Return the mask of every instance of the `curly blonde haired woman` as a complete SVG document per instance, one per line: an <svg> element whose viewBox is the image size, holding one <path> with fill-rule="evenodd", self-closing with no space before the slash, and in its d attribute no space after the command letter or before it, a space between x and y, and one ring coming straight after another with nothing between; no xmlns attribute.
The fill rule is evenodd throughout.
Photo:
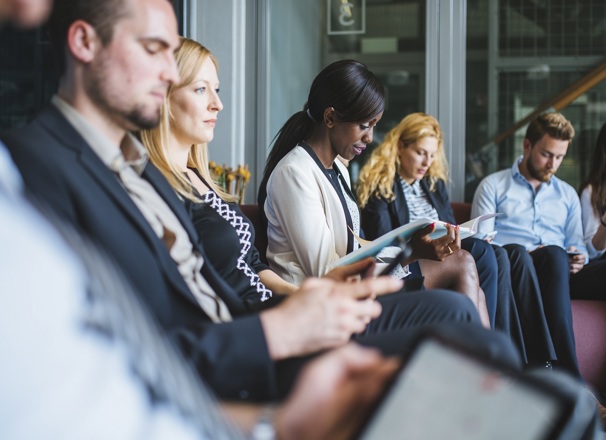
<svg viewBox="0 0 606 440"><path fill-rule="evenodd" d="M414 113L407 116L386 135L382 144L374 150L365 166L361 170L357 192L362 211L362 226L368 238L372 239L422 216L451 223L455 221L446 188L448 177L447 164L445 159L443 134L438 122L434 117L423 113ZM510 260L503 248L490 245L483 240L469 238L461 241L461 248L467 250L475 261L481 287L485 294L487 307L493 327L507 334L517 346L527 364L542 365L554 358L553 346L544 315L539 309L527 308L515 300L516 292L524 292L525 274L528 269L522 262ZM454 261L447 259L442 262L420 260L421 271L442 274L461 269ZM431 281L434 275L425 278Z"/></svg>
<svg viewBox="0 0 606 440"><path fill-rule="evenodd" d="M446 189L448 173L443 144L443 133L437 120L432 116L422 113L414 113L404 118L400 123L388 132L380 146L375 149L361 171L357 187L358 201L362 210L361 223L367 239L374 239L395 228L420 218L428 218L456 224ZM497 297L497 264L495 254L490 245L480 240L468 239L461 242L462 247L475 258L481 288L484 292L490 322L494 327ZM462 270L461 262L452 258L447 258L443 261L419 260L420 270L425 276L425 284L429 287L435 283L442 286L454 282L455 274ZM472 263L463 270L475 270Z"/></svg>

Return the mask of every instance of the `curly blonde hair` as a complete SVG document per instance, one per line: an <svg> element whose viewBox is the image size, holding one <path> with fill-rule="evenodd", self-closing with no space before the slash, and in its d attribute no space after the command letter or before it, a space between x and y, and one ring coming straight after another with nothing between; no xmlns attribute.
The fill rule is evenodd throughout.
<svg viewBox="0 0 606 440"><path fill-rule="evenodd" d="M161 172L175 191L184 198L196 202L202 201L197 196L191 183L177 166L172 162L168 153L169 143L169 134L171 130L178 122L174 120L170 108L170 100L173 93L177 90L190 85L195 79L205 60L209 57L218 69L218 64L216 59L208 49L196 41L181 36L179 46L175 54L178 69L181 80L180 84L172 84L169 88L161 110L161 119L159 125L153 129L141 131L141 138L149 153L151 161ZM218 194L221 198L229 202L233 202L238 200L237 196L229 194L213 181L209 171L208 149L207 144L194 144L190 150L187 166L191 168L195 168L208 183L212 190Z"/></svg>
<svg viewBox="0 0 606 440"><path fill-rule="evenodd" d="M398 153L399 143L401 142L405 148L423 138L432 136L438 140L438 149L435 158L426 175L430 184L430 191L435 191L436 183L440 180L447 181L448 177L447 164L443 144L443 134L438 122L435 118L424 113L418 112L407 116L397 125L388 132L383 141L372 153L370 157L361 170L356 187L359 205L362 209L372 197L380 197L392 202L395 198L393 191L394 182L396 174L400 168L400 157Z"/></svg>

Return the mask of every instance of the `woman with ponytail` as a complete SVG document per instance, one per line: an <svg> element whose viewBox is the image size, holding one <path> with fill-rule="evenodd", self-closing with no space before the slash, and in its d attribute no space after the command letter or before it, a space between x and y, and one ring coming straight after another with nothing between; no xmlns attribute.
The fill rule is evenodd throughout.
<svg viewBox="0 0 606 440"><path fill-rule="evenodd" d="M299 284L307 277L324 275L335 261L358 248L360 244L359 236L363 236L360 226L360 213L347 170L336 158L340 156L347 161L362 153L373 138L373 130L382 117L385 103L385 95L382 83L364 64L351 60L342 60L329 65L317 75L312 84L306 105L286 122L278 134L268 158L259 194L259 205L266 216L268 240L267 258L271 268L283 278L294 284ZM429 236L435 226L431 225L415 234L411 243L413 254L393 275L405 279L406 288L417 289L424 283L416 260L420 258L437 260L452 259L451 270L447 273L423 273L425 286L429 288L448 288L467 295L476 306L486 326L490 326L483 293L478 284L478 277L474 262L468 253L460 250L460 240L458 228L449 225L446 235L433 241Z"/></svg>

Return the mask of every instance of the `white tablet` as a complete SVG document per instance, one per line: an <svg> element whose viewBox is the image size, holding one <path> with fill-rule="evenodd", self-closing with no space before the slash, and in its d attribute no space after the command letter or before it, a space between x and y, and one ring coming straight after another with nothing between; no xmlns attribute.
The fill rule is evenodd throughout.
<svg viewBox="0 0 606 440"><path fill-rule="evenodd" d="M404 364L366 424L359 438L363 440L417 439L428 440L487 440L532 440L556 438L570 416L574 402L557 390L546 386L536 378L503 368L467 352L442 338L429 337L420 341Z"/></svg>

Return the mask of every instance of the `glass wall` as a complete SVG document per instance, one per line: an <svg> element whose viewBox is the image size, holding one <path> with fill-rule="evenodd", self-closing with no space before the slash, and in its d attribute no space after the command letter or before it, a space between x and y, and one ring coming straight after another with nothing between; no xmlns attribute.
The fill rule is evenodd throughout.
<svg viewBox="0 0 606 440"><path fill-rule="evenodd" d="M576 136L557 175L577 188L587 174L592 149L599 129L606 120L606 66L604 60L606 41L606 4L601 0L545 0L468 0L467 24L466 175L465 199L470 201L479 181L488 174L511 166L522 150L522 143L526 127L524 117L548 110L560 111L574 124Z"/></svg>
<svg viewBox="0 0 606 440"><path fill-rule="evenodd" d="M20 32L8 27L0 30L0 129L16 126L24 124L47 103L57 87L59 81L54 73L53 52L50 45L46 29L42 28L26 32Z"/></svg>
<svg viewBox="0 0 606 440"><path fill-rule="evenodd" d="M387 106L382 120L375 131L375 143L407 113L425 110L425 0L317 0L305 2L269 0L270 17L269 80L269 139L273 138L281 126L291 114L303 108L313 78L325 66L339 59L356 59L368 65L384 83L387 93ZM360 162L365 160L371 148L351 164L351 176L355 179Z"/></svg>
<svg viewBox="0 0 606 440"><path fill-rule="evenodd" d="M44 107L58 88L58 77L55 62L55 53L52 47L46 26L24 32L7 26L0 28L0 129L23 125ZM180 32L183 32L183 0L172 0L178 18Z"/></svg>

